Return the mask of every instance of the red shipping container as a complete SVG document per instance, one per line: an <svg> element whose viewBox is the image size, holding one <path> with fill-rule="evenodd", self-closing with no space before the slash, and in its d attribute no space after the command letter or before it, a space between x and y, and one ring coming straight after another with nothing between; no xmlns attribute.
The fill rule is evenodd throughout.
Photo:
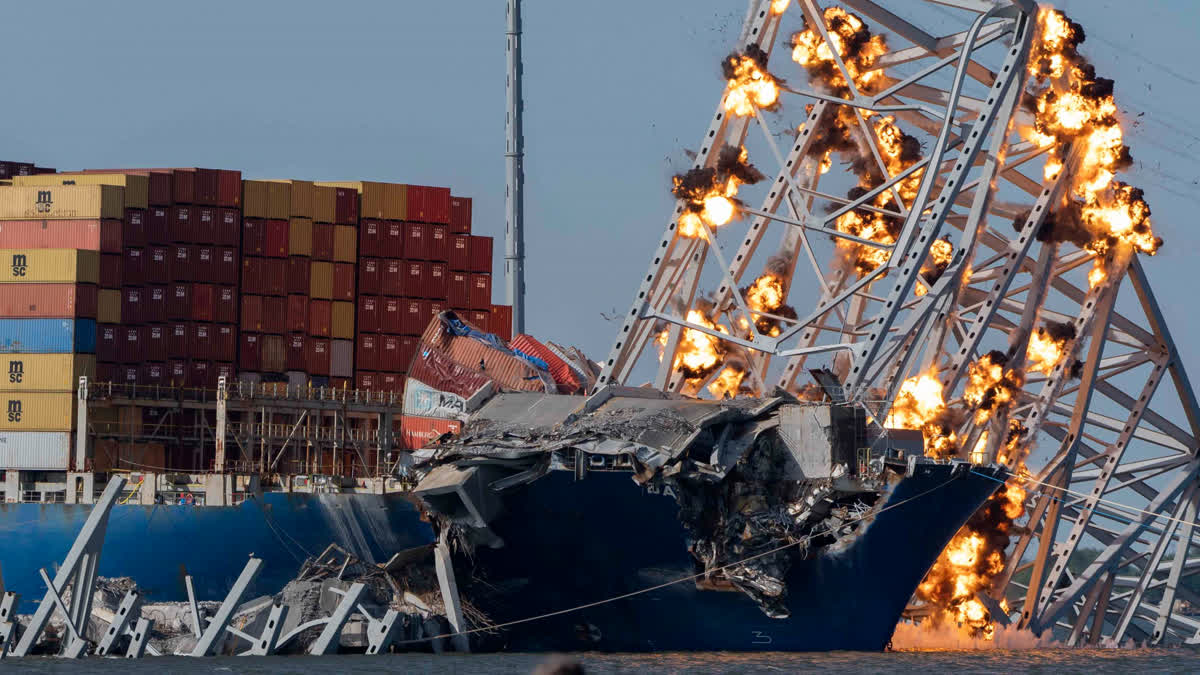
<svg viewBox="0 0 1200 675"><path fill-rule="evenodd" d="M472 198L456 197L452 196L450 203L450 221L449 219L450 232L454 234L468 234L471 232L472 210Z"/></svg>
<svg viewBox="0 0 1200 675"><path fill-rule="evenodd" d="M213 321L225 324L238 324L238 313L239 309L238 296L235 288L231 286L217 286L214 296Z"/></svg>
<svg viewBox="0 0 1200 675"><path fill-rule="evenodd" d="M381 384L382 390L398 394L402 394L404 389L405 378L402 374L392 373L380 373Z"/></svg>
<svg viewBox="0 0 1200 675"><path fill-rule="evenodd" d="M469 306L472 309L478 309L485 310L490 308L492 297L491 278L491 274L472 274L469 296L470 303Z"/></svg>
<svg viewBox="0 0 1200 675"><path fill-rule="evenodd" d="M472 238L468 235L464 234L450 234L449 240L448 262L450 271L470 271L472 264L472 259L470 253L470 243Z"/></svg>
<svg viewBox="0 0 1200 675"><path fill-rule="evenodd" d="M358 337L356 349L356 367L368 370L378 370L379 362L378 336L371 333L361 333Z"/></svg>
<svg viewBox="0 0 1200 675"><path fill-rule="evenodd" d="M243 294L241 297L241 318L240 327L242 331L258 333L263 331L263 296Z"/></svg>
<svg viewBox="0 0 1200 675"><path fill-rule="evenodd" d="M381 261L374 258L363 258L359 260L358 283L358 291L359 295L367 295L365 294L377 295L381 293Z"/></svg>
<svg viewBox="0 0 1200 675"><path fill-rule="evenodd" d="M264 255L271 257L287 257L289 248L289 222L285 220L274 219L265 221Z"/></svg>
<svg viewBox="0 0 1200 675"><path fill-rule="evenodd" d="M96 368L96 382L103 383L116 383L116 371L118 367L114 364L108 363L97 363Z"/></svg>
<svg viewBox="0 0 1200 675"><path fill-rule="evenodd" d="M195 271L192 264L192 248L185 244L177 244L172 246L169 253L171 263L171 270L173 277L170 281L192 281L194 277Z"/></svg>
<svg viewBox="0 0 1200 675"><path fill-rule="evenodd" d="M242 289L244 293L282 296L287 294L287 260L278 258L252 257L244 257L242 261Z"/></svg>
<svg viewBox="0 0 1200 675"><path fill-rule="evenodd" d="M255 372L261 370L261 349L260 334L242 332L239 342L238 370L248 372Z"/></svg>
<svg viewBox="0 0 1200 675"><path fill-rule="evenodd" d="M173 359L167 363L167 372L168 382L173 386L181 386L186 385L188 365L188 361L184 359Z"/></svg>
<svg viewBox="0 0 1200 675"><path fill-rule="evenodd" d="M210 169L197 168L192 170L195 176L195 198L197 204L210 206L216 204L218 200L218 195L220 178L218 170Z"/></svg>
<svg viewBox="0 0 1200 675"><path fill-rule="evenodd" d="M471 274L466 272L456 271L448 274L447 294L448 302L451 308L460 309L467 308L470 304L470 298Z"/></svg>
<svg viewBox="0 0 1200 675"><path fill-rule="evenodd" d="M120 361L124 363L140 363L143 359L143 328L126 326L121 329L118 333Z"/></svg>
<svg viewBox="0 0 1200 675"><path fill-rule="evenodd" d="M404 369L401 360L401 337L394 335L381 335L377 343L377 348L378 352L377 357L378 369L385 372L400 372Z"/></svg>
<svg viewBox="0 0 1200 675"><path fill-rule="evenodd" d="M400 442L402 447L412 450L421 449L443 435L448 433L457 434L461 429L462 425L460 421L437 418L409 416L401 416L401 434Z"/></svg>
<svg viewBox="0 0 1200 675"><path fill-rule="evenodd" d="M214 360L223 361L235 361L237 354L237 331L235 326L229 325L217 325L212 329L215 331L212 337L212 352Z"/></svg>
<svg viewBox="0 0 1200 675"><path fill-rule="evenodd" d="M356 371L356 389L375 392L380 391L380 385L381 380L377 373Z"/></svg>
<svg viewBox="0 0 1200 675"><path fill-rule="evenodd" d="M272 334L284 334L287 329L287 296L265 296L262 303L264 332Z"/></svg>
<svg viewBox="0 0 1200 675"><path fill-rule="evenodd" d="M447 225L437 224L433 224L428 227L429 240L428 245L429 259L433 261L446 262L449 260L450 252L450 243Z"/></svg>
<svg viewBox="0 0 1200 675"><path fill-rule="evenodd" d="M29 283L27 284L7 284L4 292L0 293L0 316L25 319L32 318L54 318L75 317L96 319L98 307L98 287L91 284Z"/></svg>
<svg viewBox="0 0 1200 675"><path fill-rule="evenodd" d="M215 283L215 277L217 273L216 264L216 248L209 246L199 245L191 248L191 262L193 266L192 280L201 283Z"/></svg>
<svg viewBox="0 0 1200 675"><path fill-rule="evenodd" d="M122 232L122 246L127 247L144 247L147 242L146 224L147 218L145 209L126 208Z"/></svg>
<svg viewBox="0 0 1200 675"><path fill-rule="evenodd" d="M189 365L188 370L187 387L195 389L210 389L214 387L211 383L211 364L207 361L192 360Z"/></svg>
<svg viewBox="0 0 1200 675"><path fill-rule="evenodd" d="M376 297L360 295L357 304L357 319L356 324L360 332L376 332L380 330L380 300Z"/></svg>
<svg viewBox="0 0 1200 675"><path fill-rule="evenodd" d="M122 301L121 316L124 323L129 324L139 324L144 321L145 307L145 303L142 289L134 287L126 287L122 292Z"/></svg>
<svg viewBox="0 0 1200 675"><path fill-rule="evenodd" d="M492 267L493 245L493 241L492 237L472 236L469 248L471 259L470 271L478 273L490 273Z"/></svg>
<svg viewBox="0 0 1200 675"><path fill-rule="evenodd" d="M412 260L427 260L429 253L429 234L427 225L420 223L407 222L403 225L405 258Z"/></svg>
<svg viewBox="0 0 1200 675"><path fill-rule="evenodd" d="M193 210L191 206L181 206L177 205L170 208L170 225L171 241L179 243L195 241Z"/></svg>
<svg viewBox="0 0 1200 675"><path fill-rule="evenodd" d="M184 322L175 322L168 325L167 331L168 351L168 358L187 358L190 353L189 345L190 343L190 329L188 324Z"/></svg>
<svg viewBox="0 0 1200 675"><path fill-rule="evenodd" d="M243 254L259 256L264 255L267 248L267 221L257 218L244 218L242 226L241 246Z"/></svg>
<svg viewBox="0 0 1200 675"><path fill-rule="evenodd" d="M401 333L407 335L421 335L430 321L430 304L428 300L406 299L403 303L403 316L401 322Z"/></svg>
<svg viewBox="0 0 1200 675"><path fill-rule="evenodd" d="M407 220L429 223L436 223L445 224L449 222L451 206L451 197L449 188L410 185L407 188Z"/></svg>
<svg viewBox="0 0 1200 675"><path fill-rule="evenodd" d="M117 362L121 360L121 356L119 336L123 334L123 330L120 326L113 324L102 324L97 327L97 337L96 356L98 361L107 362Z"/></svg>
<svg viewBox="0 0 1200 675"><path fill-rule="evenodd" d="M153 206L147 210L145 228L146 244L162 244L170 242L170 225L171 219L169 206Z"/></svg>
<svg viewBox="0 0 1200 675"><path fill-rule="evenodd" d="M508 305L492 305L490 309L489 324L488 331L497 335L506 341L512 339L512 308Z"/></svg>
<svg viewBox="0 0 1200 675"><path fill-rule="evenodd" d="M403 261L403 269L406 271L404 283L404 288L410 297L425 297L424 293L428 285L427 281L429 274L427 262L415 261Z"/></svg>
<svg viewBox="0 0 1200 675"><path fill-rule="evenodd" d="M380 285L380 292L384 295L396 297L403 297L406 284L406 266L403 260L389 259L382 262Z"/></svg>
<svg viewBox="0 0 1200 675"><path fill-rule="evenodd" d="M312 227L312 255L313 259L321 261L332 261L334 256L334 226L330 224L314 223Z"/></svg>
<svg viewBox="0 0 1200 675"><path fill-rule="evenodd" d="M177 204L190 204L195 203L196 195L195 172L184 169L167 169L172 175L172 195L173 201Z"/></svg>
<svg viewBox="0 0 1200 675"><path fill-rule="evenodd" d="M419 338L415 336L401 336L399 344L400 349L399 358L399 366L398 371L407 373L411 368L419 343Z"/></svg>
<svg viewBox="0 0 1200 675"><path fill-rule="evenodd" d="M4 221L0 230L0 248L58 248L88 250L96 250L109 253L122 253L122 222L116 219L106 220L16 220Z"/></svg>
<svg viewBox="0 0 1200 675"><path fill-rule="evenodd" d="M383 255L393 258L403 258L405 250L404 245L404 230L403 223L399 221L385 221L385 227L382 233L382 245Z"/></svg>
<svg viewBox="0 0 1200 675"><path fill-rule="evenodd" d="M166 361L169 357L169 326L163 325L153 325L148 327L144 332L145 337L144 350L141 360L158 361Z"/></svg>
<svg viewBox="0 0 1200 675"><path fill-rule="evenodd" d="M139 382L144 385L149 386L163 386L168 384L167 371L167 366L163 363L145 363L140 367L139 378Z"/></svg>
<svg viewBox="0 0 1200 675"><path fill-rule="evenodd" d="M305 295L289 295L287 298L287 332L304 333L308 331L309 304L309 298Z"/></svg>
<svg viewBox="0 0 1200 675"><path fill-rule="evenodd" d="M437 300L445 300L448 296L448 278L447 267L445 263L435 262L431 262L428 267L429 273L425 297Z"/></svg>
<svg viewBox="0 0 1200 675"><path fill-rule="evenodd" d="M355 298L355 265L351 263L335 263L333 266L333 300L348 301L352 302Z"/></svg>
<svg viewBox="0 0 1200 675"><path fill-rule="evenodd" d="M164 303L165 315L168 320L186 320L192 317L194 309L192 305L191 284L180 282L176 282L167 286L167 293L168 301Z"/></svg>
<svg viewBox="0 0 1200 675"><path fill-rule="evenodd" d="M355 189L345 188L336 188L335 201L335 206L336 224L349 225L354 225L358 222L359 208L359 195Z"/></svg>
<svg viewBox="0 0 1200 675"><path fill-rule="evenodd" d="M260 339L261 351L261 364L263 372L282 373L286 371L287 357L287 341L282 335L261 335Z"/></svg>
<svg viewBox="0 0 1200 675"><path fill-rule="evenodd" d="M197 322L191 324L189 338L189 346L191 350L190 358L197 359L211 359L213 352L214 333L213 326L207 323Z"/></svg>
<svg viewBox="0 0 1200 675"><path fill-rule="evenodd" d="M480 329L486 331L490 321L490 311L486 310L466 310L463 314L466 320Z"/></svg>
<svg viewBox="0 0 1200 675"><path fill-rule="evenodd" d="M168 287L156 285L146 287L143 295L144 309L143 321L147 323L167 321Z"/></svg>
<svg viewBox="0 0 1200 675"><path fill-rule="evenodd" d="M331 347L328 339L310 337L306 341L306 370L310 376L329 376L331 361Z"/></svg>
<svg viewBox="0 0 1200 675"><path fill-rule="evenodd" d="M236 247L240 246L242 227L240 210L231 208L215 208L214 242L219 245Z"/></svg>
<svg viewBox="0 0 1200 675"><path fill-rule="evenodd" d="M149 204L152 206L169 206L172 202L172 178L171 174L166 172L146 171L139 171L135 172L129 172L147 176L149 184Z"/></svg>
<svg viewBox="0 0 1200 675"><path fill-rule="evenodd" d="M375 219L364 219L359 226L359 241L358 246L360 256L374 256L383 257L388 255L383 248L383 238L382 234L383 222Z"/></svg>
<svg viewBox="0 0 1200 675"><path fill-rule="evenodd" d="M287 262L287 278L286 289L289 294L300 294L307 295L310 290L310 274L311 266L310 259L306 257L296 256L290 256Z"/></svg>
<svg viewBox="0 0 1200 675"><path fill-rule="evenodd" d="M149 246L143 258L144 274L142 283L166 283L172 281L173 274L172 269L172 260L173 252L169 246Z"/></svg>
<svg viewBox="0 0 1200 675"><path fill-rule="evenodd" d="M332 305L331 301L314 299L309 301L309 334L315 336L330 337L332 319L331 312Z"/></svg>
<svg viewBox="0 0 1200 675"><path fill-rule="evenodd" d="M286 369L290 371L306 371L306 336L302 334L289 334L286 340L287 351L286 360Z"/></svg>
<svg viewBox="0 0 1200 675"><path fill-rule="evenodd" d="M429 320L447 310L444 301L438 301L430 301L428 306L429 312Z"/></svg>
<svg viewBox="0 0 1200 675"><path fill-rule="evenodd" d="M228 386L235 378L236 369L233 363L226 362L224 363L219 362L213 364L212 380L209 387L217 388L220 377L224 377Z"/></svg>
<svg viewBox="0 0 1200 675"><path fill-rule="evenodd" d="M215 321L216 287L210 284L196 283L191 286L191 319L203 321Z"/></svg>
<svg viewBox="0 0 1200 675"><path fill-rule="evenodd" d="M125 385L135 385L139 383L140 367L138 365L124 364L117 368L117 375L116 379L117 383Z"/></svg>
<svg viewBox="0 0 1200 675"><path fill-rule="evenodd" d="M240 264L238 253L236 248L221 247L214 250L213 272L211 279L214 283L232 286L236 286L239 282Z"/></svg>
<svg viewBox="0 0 1200 675"><path fill-rule="evenodd" d="M242 193L242 179L241 172L236 170L218 170L217 198L216 205L224 207L229 207L235 209L240 208Z"/></svg>
<svg viewBox="0 0 1200 675"><path fill-rule="evenodd" d="M380 316L379 323L381 332L396 334L401 334L403 331L403 320L405 305L405 300L397 298L381 298L379 308Z"/></svg>
<svg viewBox="0 0 1200 675"><path fill-rule="evenodd" d="M217 236L217 210L212 207L196 207L193 211L194 220L193 241L200 244L208 244L219 243Z"/></svg>
<svg viewBox="0 0 1200 675"><path fill-rule="evenodd" d="M125 250L122 260L122 264L121 277L125 285L136 286L145 283L146 279L146 266L147 258L145 249L135 248L130 248Z"/></svg>

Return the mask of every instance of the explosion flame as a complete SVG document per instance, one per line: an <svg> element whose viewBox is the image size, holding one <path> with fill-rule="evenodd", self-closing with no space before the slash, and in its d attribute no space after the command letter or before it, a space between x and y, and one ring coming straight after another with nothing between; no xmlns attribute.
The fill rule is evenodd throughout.
<svg viewBox="0 0 1200 675"><path fill-rule="evenodd" d="M869 93L878 83L882 73L874 68L876 60L886 52L887 46L883 36L873 35L859 17L837 6L830 6L823 11L823 19L831 41L860 93ZM803 30L792 35L792 59L807 70L813 81L822 84L831 94L847 97L852 93L846 79L834 58L834 52L816 29L809 26L806 19Z"/></svg>
<svg viewBox="0 0 1200 675"><path fill-rule="evenodd" d="M1031 336L1027 349L1028 371L1040 372L1048 376L1057 364L1063 359L1065 345L1076 337L1076 332L1073 324L1068 323L1048 322Z"/></svg>
<svg viewBox="0 0 1200 675"><path fill-rule="evenodd" d="M687 202L685 211L679 219L679 235L686 237L704 237L703 222L712 227L719 227L729 222L737 213L736 197L740 184L756 184L764 178L763 174L748 162L748 153L744 147L725 146L720 152L716 165L711 167L693 168L684 174L674 176L672 192L677 198Z"/></svg>
<svg viewBox="0 0 1200 675"><path fill-rule="evenodd" d="M964 400L975 408L974 420L977 425L985 424L997 410L1009 407L1014 401L1016 391L1020 386L1023 378L1014 369L1005 369L1008 359L1004 352L992 351L968 366L968 381L964 393Z"/></svg>
<svg viewBox="0 0 1200 675"><path fill-rule="evenodd" d="M954 456L957 452L959 443L952 420L944 400L944 387L935 369L907 379L903 382L886 420L886 427L916 430L921 430L925 443L925 454L930 457L944 459Z"/></svg>
<svg viewBox="0 0 1200 675"><path fill-rule="evenodd" d="M728 82L728 91L724 106L725 110L739 116L753 115L757 109L775 110L778 106L779 86L777 80L767 70L768 54L760 47L753 43L747 46L743 54L730 54L722 64L723 73Z"/></svg>

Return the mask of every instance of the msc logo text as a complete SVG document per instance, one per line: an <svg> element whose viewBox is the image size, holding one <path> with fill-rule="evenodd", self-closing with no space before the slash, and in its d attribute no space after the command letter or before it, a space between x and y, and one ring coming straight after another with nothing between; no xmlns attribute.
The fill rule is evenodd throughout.
<svg viewBox="0 0 1200 675"><path fill-rule="evenodd" d="M36 208L37 213L48 213L52 210L53 204L52 195L52 191L48 190L41 190L37 191Z"/></svg>
<svg viewBox="0 0 1200 675"><path fill-rule="evenodd" d="M13 254L11 266L12 268L12 275L15 277L21 277L26 276L28 264L27 261L27 256L24 254Z"/></svg>
<svg viewBox="0 0 1200 675"><path fill-rule="evenodd" d="M9 423L19 423L22 418L22 402L18 400L9 400L7 407L7 418Z"/></svg>
<svg viewBox="0 0 1200 675"><path fill-rule="evenodd" d="M9 383L14 384L19 384L23 382L24 369L22 361L11 361L9 364Z"/></svg>

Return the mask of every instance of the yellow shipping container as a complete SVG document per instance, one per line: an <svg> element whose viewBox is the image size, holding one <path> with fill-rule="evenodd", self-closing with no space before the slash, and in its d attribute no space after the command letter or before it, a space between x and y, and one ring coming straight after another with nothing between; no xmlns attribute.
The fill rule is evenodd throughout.
<svg viewBox="0 0 1200 675"><path fill-rule="evenodd" d="M319 223L334 223L336 219L336 188L314 184L312 189L313 215L313 221Z"/></svg>
<svg viewBox="0 0 1200 675"><path fill-rule="evenodd" d="M339 225L334 227L334 260L338 262L347 262L352 263L356 262L356 253L357 231L355 227L344 225Z"/></svg>
<svg viewBox="0 0 1200 675"><path fill-rule="evenodd" d="M267 183L267 208L268 218L286 220L288 219L291 205L291 187L289 183L268 182Z"/></svg>
<svg viewBox="0 0 1200 675"><path fill-rule="evenodd" d="M293 179L271 179L270 182L288 184L290 188L290 197L289 216L294 217L313 218L313 182Z"/></svg>
<svg viewBox="0 0 1200 675"><path fill-rule="evenodd" d="M106 323L119 324L121 321L121 309L122 305L121 290L101 289L98 293L97 322Z"/></svg>
<svg viewBox="0 0 1200 675"><path fill-rule="evenodd" d="M333 289L333 264L329 262L317 261L312 261L310 271L310 297L317 299L332 299Z"/></svg>
<svg viewBox="0 0 1200 675"><path fill-rule="evenodd" d="M407 185L378 182L354 181L342 181L340 182L321 182L316 184L336 187L351 188L357 190L360 195L360 218L404 220L407 216Z"/></svg>
<svg viewBox="0 0 1200 675"><path fill-rule="evenodd" d="M19 186L93 185L109 185L124 187L124 208L147 209L149 196L149 177L141 175L119 174L110 174L61 173L57 174L44 174L32 176L13 176L13 184Z"/></svg>
<svg viewBox="0 0 1200 675"><path fill-rule="evenodd" d="M0 282L33 283L99 283L99 251L67 249L0 249Z"/></svg>
<svg viewBox="0 0 1200 675"><path fill-rule="evenodd" d="M72 392L77 386L79 377L84 376L94 380L96 360L95 356L83 354L61 354L5 353L0 356L0 369L4 374L4 378L0 383L0 392L20 391L25 392Z"/></svg>
<svg viewBox="0 0 1200 675"><path fill-rule="evenodd" d="M265 181L244 180L242 183L243 193L242 205L244 218L268 218L268 189L269 183Z"/></svg>
<svg viewBox="0 0 1200 675"><path fill-rule="evenodd" d="M312 220L305 217L291 217L289 223L289 255L311 256L312 246Z"/></svg>
<svg viewBox="0 0 1200 675"><path fill-rule="evenodd" d="M72 186L13 186L0 188L0 219L40 220L51 219L122 219L124 215L124 187L106 185L76 185Z"/></svg>
<svg viewBox="0 0 1200 675"><path fill-rule="evenodd" d="M5 412L0 421L0 431L72 431L75 420L74 413L75 393L70 391L53 393L16 391L0 392L0 401L3 401Z"/></svg>
<svg viewBox="0 0 1200 675"><path fill-rule="evenodd" d="M355 306L354 303L348 302L331 302L331 337L338 339L354 339Z"/></svg>

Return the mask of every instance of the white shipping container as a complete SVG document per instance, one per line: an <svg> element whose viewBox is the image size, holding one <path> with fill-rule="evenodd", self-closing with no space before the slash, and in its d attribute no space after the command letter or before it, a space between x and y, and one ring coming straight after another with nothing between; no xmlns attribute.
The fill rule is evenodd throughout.
<svg viewBox="0 0 1200 675"><path fill-rule="evenodd" d="M39 470L68 470L71 447L71 432L45 432L11 431L0 433L0 469Z"/></svg>

